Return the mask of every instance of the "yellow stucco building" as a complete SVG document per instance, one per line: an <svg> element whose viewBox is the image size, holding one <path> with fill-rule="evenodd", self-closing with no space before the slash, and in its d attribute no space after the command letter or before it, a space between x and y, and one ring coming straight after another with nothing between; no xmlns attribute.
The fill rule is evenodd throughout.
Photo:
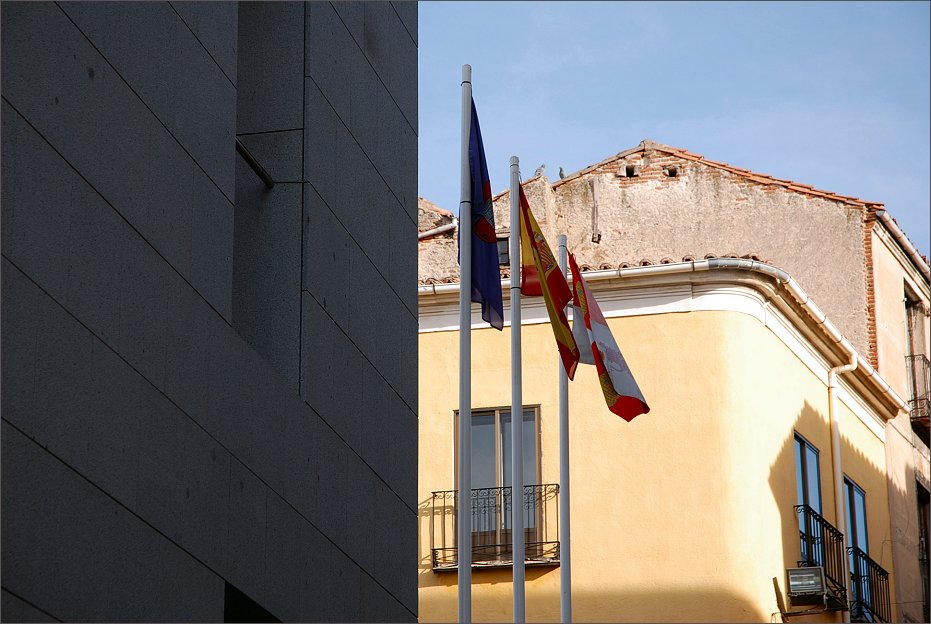
<svg viewBox="0 0 931 624"><path fill-rule="evenodd" d="M927 584L926 532L921 532L922 482L927 486L927 442L920 437L922 421L913 421L921 389L903 364L915 350L928 354L926 313L913 348L904 345L910 317L881 297L873 312L880 348L857 348L792 274L753 257L696 259L593 266L583 251L580 258L587 280L652 410L628 423L608 412L593 367L581 365L569 387L573 617L578 622L667 621L780 621L782 609L795 621L843 621L845 608L853 621L918 621L928 601L920 583ZM434 280L444 262L426 239L421 244L419 415L419 617L422 622L453 621L458 617L454 502L458 392L458 285L454 276ZM473 616L476 621L511 621L512 596L509 543L510 323L507 278L504 274L505 330L492 330L473 313L472 353L473 535ZM558 621L560 579L558 522L559 458L557 352L541 299L522 299L525 490L527 529L526 613L528 621ZM928 281L885 228L872 234L874 291L902 289L903 277L927 311ZM787 568L822 567L826 577L826 598L814 606L788 596ZM581 225L541 192L532 206L554 244L556 228L569 232L570 249ZM428 205L420 230L451 238L453 228L437 228ZM506 194L496 201L497 223L506 223ZM683 163L676 174L698 176Z"/></svg>

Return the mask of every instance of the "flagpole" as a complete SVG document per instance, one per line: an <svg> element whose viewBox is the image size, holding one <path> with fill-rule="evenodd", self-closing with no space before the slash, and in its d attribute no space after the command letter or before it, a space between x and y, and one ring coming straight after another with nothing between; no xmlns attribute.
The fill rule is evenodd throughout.
<svg viewBox="0 0 931 624"><path fill-rule="evenodd" d="M559 536L560 544L560 587L561 623L571 624L572 619L571 594L570 510L569 445L568 398L568 376L561 360L559 366L559 402L560 462ZM557 240L560 271L565 275L567 264L566 234L559 234ZM578 322L574 317L572 322Z"/></svg>
<svg viewBox="0 0 931 624"><path fill-rule="evenodd" d="M458 454L459 458L457 510L458 534L458 601L459 623L466 624L471 622L471 432L471 298L472 264L471 260L472 216L471 180L469 158L469 146L472 102L471 66L465 63L462 67L461 122L461 199L459 209L460 270L460 381L458 439Z"/></svg>
<svg viewBox="0 0 931 624"><path fill-rule="evenodd" d="M520 269L520 215L519 198L520 178L518 157L512 155L510 163L510 279L512 400L511 405L511 450L512 494L511 498L512 514L511 524L512 546L513 622L520 624L525 622L525 555L523 509L523 497L524 485L522 447L522 414L521 314Z"/></svg>

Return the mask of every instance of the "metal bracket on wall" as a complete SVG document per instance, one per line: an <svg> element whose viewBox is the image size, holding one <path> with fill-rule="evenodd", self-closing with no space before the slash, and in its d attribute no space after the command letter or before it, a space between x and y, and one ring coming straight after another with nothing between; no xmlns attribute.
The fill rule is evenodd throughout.
<svg viewBox="0 0 931 624"><path fill-rule="evenodd" d="M268 189L272 189L275 184L267 170L261 165L238 138L236 138L236 150L259 177Z"/></svg>
<svg viewBox="0 0 931 624"><path fill-rule="evenodd" d="M595 177L590 180L592 197L592 209L591 213L592 231L591 241L595 243L600 243L601 235L598 222L598 211L600 195L600 178Z"/></svg>

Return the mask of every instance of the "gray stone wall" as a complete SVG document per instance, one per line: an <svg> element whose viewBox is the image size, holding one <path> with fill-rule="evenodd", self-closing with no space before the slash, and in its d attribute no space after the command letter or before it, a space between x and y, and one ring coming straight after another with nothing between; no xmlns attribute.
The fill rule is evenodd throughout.
<svg viewBox="0 0 931 624"><path fill-rule="evenodd" d="M568 226L568 246L581 260L593 266L645 260L659 262L666 258L679 262L688 254L700 260L708 253L718 256L755 254L790 273L862 354L870 354L866 315L867 298L864 208L752 181L741 175L668 155L657 150L646 150L646 159L634 158L641 167L639 177L619 178L610 166L553 186L557 212ZM597 227L601 242L592 242L593 188L597 197ZM676 176L670 177L663 171L676 166Z"/></svg>
<svg viewBox="0 0 931 624"><path fill-rule="evenodd" d="M2 616L5 621L223 621L225 583L231 584L282 621L412 621L416 619L416 141L417 11L414 3L2 3ZM234 150L237 136L278 182L269 191Z"/></svg>
<svg viewBox="0 0 931 624"><path fill-rule="evenodd" d="M677 156L648 145L645 150L631 150L580 173L551 184L544 176L531 179L524 188L530 205L550 245L555 248L557 234L566 232L568 247L583 265L617 267L622 264L680 262L686 257L702 260L708 253L718 257L754 255L790 273L861 353L869 357L876 338L869 333L868 311L870 287L867 272L869 261L865 247L868 214L864 205L816 196ZM421 244L419 277L421 281L459 279L454 248L439 238ZM509 224L509 193L504 193L495 200L495 217L500 231ZM628 166L636 167L637 176L619 176L617 171Z"/></svg>

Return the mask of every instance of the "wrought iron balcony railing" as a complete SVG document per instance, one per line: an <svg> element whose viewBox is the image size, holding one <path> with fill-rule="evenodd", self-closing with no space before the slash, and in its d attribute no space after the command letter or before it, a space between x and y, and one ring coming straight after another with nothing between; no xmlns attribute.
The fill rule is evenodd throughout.
<svg viewBox="0 0 931 624"><path fill-rule="evenodd" d="M819 566L823 567L828 590L828 607L842 610L846 605L846 590L844 560L843 534L808 505L796 505L795 509L798 515L801 557L798 563L799 567Z"/></svg>
<svg viewBox="0 0 931 624"><path fill-rule="evenodd" d="M850 613L852 622L891 622L891 609L889 587L889 574L863 551L855 547L848 547L850 558L851 598Z"/></svg>
<svg viewBox="0 0 931 624"><path fill-rule="evenodd" d="M927 356L923 354L906 355L906 362L911 395L908 405L912 427L925 444L929 444L929 434L931 434L931 420L929 416L931 412L931 365Z"/></svg>
<svg viewBox="0 0 931 624"><path fill-rule="evenodd" d="M512 493L510 487L474 489L471 492L472 567L490 567L511 565L513 559L512 522ZM558 484L524 485L523 500L523 516L526 565L559 565ZM458 550L456 542L458 533L457 490L433 492L431 508L432 521L431 528L432 566L435 571L455 570L458 564Z"/></svg>
<svg viewBox="0 0 931 624"><path fill-rule="evenodd" d="M911 399L908 403L912 419L921 418L927 420L929 417L929 398L931 398L931 365L927 356L923 354L906 355L906 362L911 392Z"/></svg>

